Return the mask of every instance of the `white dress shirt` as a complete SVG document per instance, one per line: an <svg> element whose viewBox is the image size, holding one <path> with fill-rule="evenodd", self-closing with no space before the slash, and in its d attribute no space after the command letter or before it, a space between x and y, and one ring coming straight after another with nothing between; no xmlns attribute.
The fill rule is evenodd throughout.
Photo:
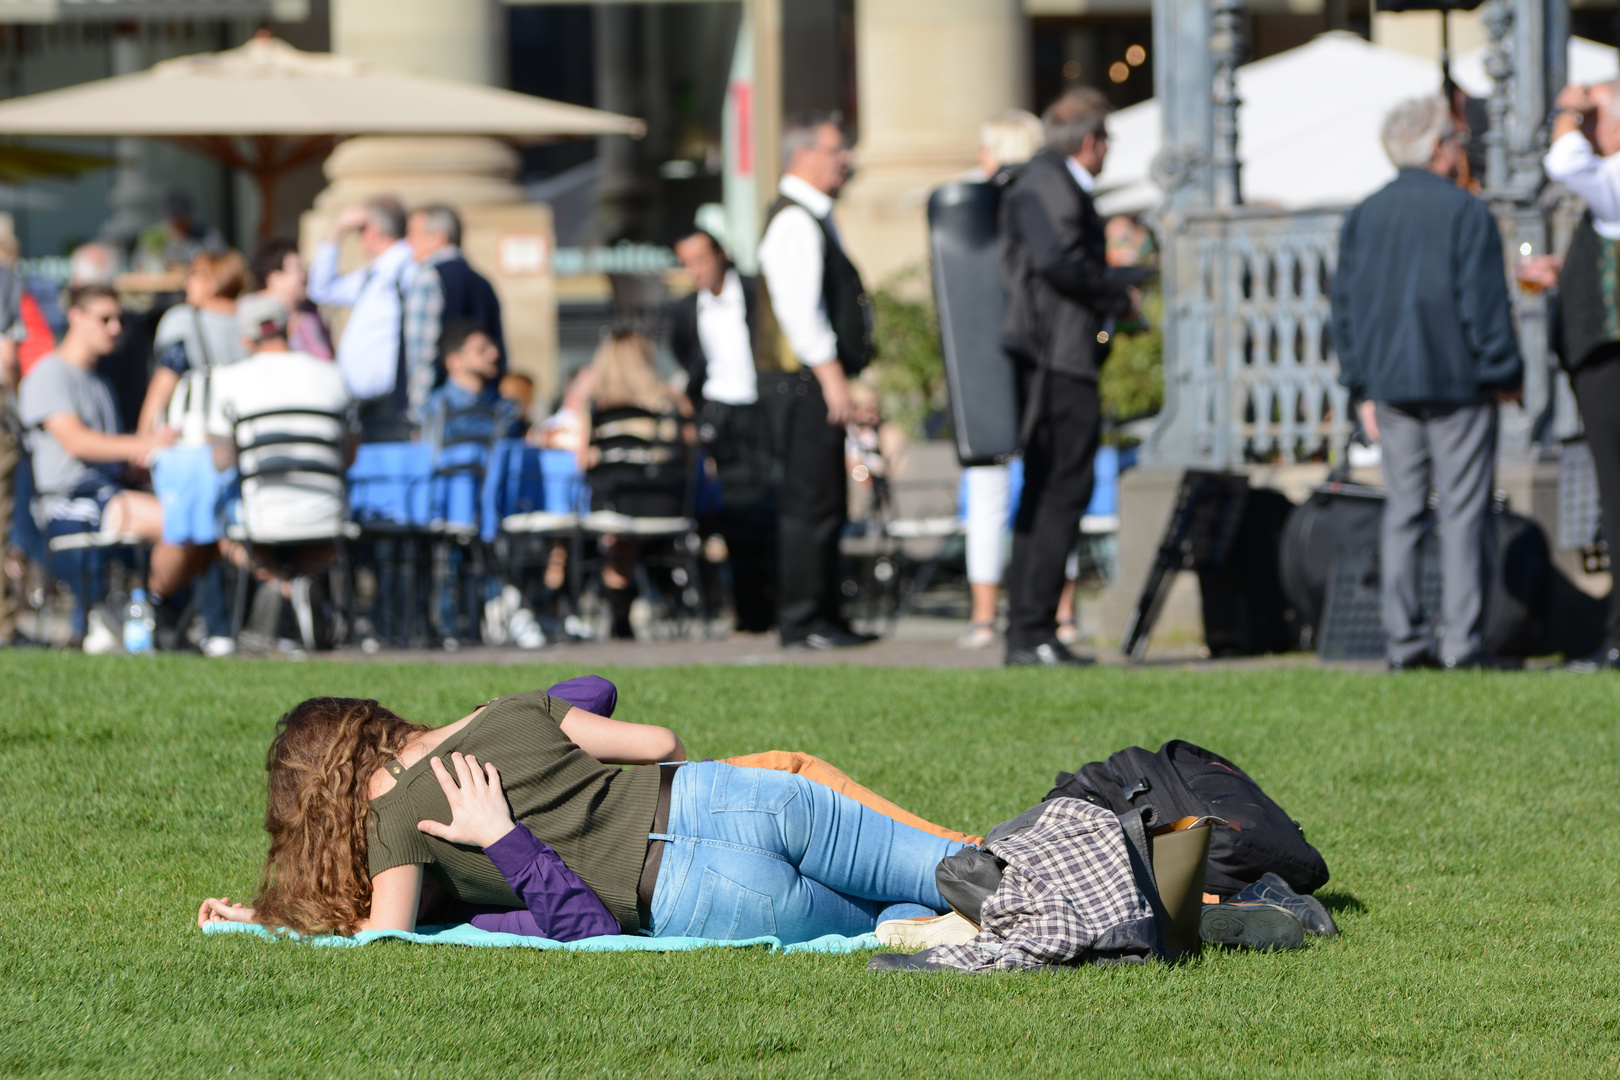
<svg viewBox="0 0 1620 1080"><path fill-rule="evenodd" d="M351 312L336 350L336 362L353 399L363 402L380 398L393 392L397 368L401 326L401 293L415 264L410 246L401 239L364 267L339 276L338 271L339 246L329 241L319 244L309 270L308 295L315 303L351 307Z"/></svg>
<svg viewBox="0 0 1620 1080"><path fill-rule="evenodd" d="M818 222L828 220L834 200L802 179L789 175L781 179L778 192L800 205L784 207L772 220L757 251L762 275L765 279L775 317L798 361L804 366L817 366L837 360L837 340L827 315L823 296L824 238Z"/></svg>
<svg viewBox="0 0 1620 1080"><path fill-rule="evenodd" d="M1095 193L1095 179L1089 171L1082 166L1071 156L1065 156L1064 161L1070 173L1083 191L1090 195Z"/></svg>
<svg viewBox="0 0 1620 1080"><path fill-rule="evenodd" d="M1587 203L1592 213L1595 231L1605 239L1620 240L1620 153L1606 158L1600 157L1582 133L1575 131L1565 134L1553 143L1543 161L1544 168L1549 178L1563 184Z"/></svg>
<svg viewBox="0 0 1620 1080"><path fill-rule="evenodd" d="M757 401L757 379L747 319L746 302L739 276L735 270L727 270L719 296L705 289L699 291L697 299L697 326L699 339L706 359L706 374L702 392L704 399L731 405L751 404Z"/></svg>

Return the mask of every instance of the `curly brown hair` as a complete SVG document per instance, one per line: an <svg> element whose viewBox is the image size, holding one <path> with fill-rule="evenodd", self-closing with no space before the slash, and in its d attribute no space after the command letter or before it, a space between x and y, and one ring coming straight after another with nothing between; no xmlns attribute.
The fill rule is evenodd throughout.
<svg viewBox="0 0 1620 1080"><path fill-rule="evenodd" d="M399 755L409 740L429 728L404 720L372 699L326 698L307 699L280 718L265 762L269 777L266 823L271 842L259 894L254 905L259 923L306 933L353 933L370 911L372 889L367 857L368 786L374 772Z"/></svg>

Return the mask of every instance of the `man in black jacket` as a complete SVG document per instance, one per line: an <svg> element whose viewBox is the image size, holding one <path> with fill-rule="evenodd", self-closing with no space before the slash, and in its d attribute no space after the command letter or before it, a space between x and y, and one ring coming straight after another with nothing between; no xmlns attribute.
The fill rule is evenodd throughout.
<svg viewBox="0 0 1620 1080"><path fill-rule="evenodd" d="M732 572L737 631L763 634L775 625L777 528L776 461L761 405L754 344L762 325L758 278L740 275L711 233L695 229L675 244L675 251L695 289L674 306L670 347L688 375L687 392L697 416L699 438L715 466L723 500L715 522L726 543Z"/></svg>
<svg viewBox="0 0 1620 1080"><path fill-rule="evenodd" d="M1386 495L1381 534L1381 607L1391 670L1420 666L1468 667L1484 664L1483 623L1489 563L1488 513L1497 444L1497 403L1521 398L1523 367L1511 317L1500 235L1487 206L1454 183L1464 153L1447 108L1438 98L1419 98L1398 105L1385 120L1380 139L1399 176L1345 217L1332 289L1332 334L1343 382L1358 401L1366 433L1380 441ZM1421 605L1421 551L1431 484L1437 492L1443 593L1443 631L1437 635Z"/></svg>
<svg viewBox="0 0 1620 1080"><path fill-rule="evenodd" d="M1091 662L1072 654L1056 637L1056 614L1067 558L1077 540L1079 522L1092 494L1094 458L1100 434L1099 369L1107 353L1114 318L1130 317L1139 307L1140 295L1111 273L1106 262L1104 229L1091 195L1109 146L1105 120L1110 107L1101 93L1088 88L1066 92L1044 114L1047 148L1030 160L1005 193L1002 204L1002 277L1007 299L1002 345L1016 361L1024 388L1024 487L1015 523L1008 582L1010 613L1006 659L1008 665L1079 665Z"/></svg>

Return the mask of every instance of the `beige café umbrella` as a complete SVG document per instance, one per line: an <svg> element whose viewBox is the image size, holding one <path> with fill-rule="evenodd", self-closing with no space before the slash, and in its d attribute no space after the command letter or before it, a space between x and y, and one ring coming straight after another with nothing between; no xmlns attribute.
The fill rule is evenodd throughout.
<svg viewBox="0 0 1620 1080"><path fill-rule="evenodd" d="M182 57L158 63L145 71L0 102L0 134L110 137L139 136L168 139L254 176L262 200L261 235L271 235L274 188L288 170L322 157L343 139L358 135L485 135L526 142L607 134L642 136L646 126L634 118L479 85L390 71L353 58L300 51L262 31L243 46L223 52Z"/></svg>

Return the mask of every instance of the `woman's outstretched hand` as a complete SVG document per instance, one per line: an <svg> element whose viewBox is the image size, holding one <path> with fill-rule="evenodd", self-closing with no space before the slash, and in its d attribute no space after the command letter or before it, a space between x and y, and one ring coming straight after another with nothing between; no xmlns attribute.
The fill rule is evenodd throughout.
<svg viewBox="0 0 1620 1080"><path fill-rule="evenodd" d="M231 903L228 897L206 899L200 907L198 914L198 926L203 927L212 922L227 922L250 923L255 922L255 910L238 903Z"/></svg>
<svg viewBox="0 0 1620 1080"><path fill-rule="evenodd" d="M515 827L501 784L497 768L492 764L479 765L476 757L456 751L450 755L456 773L454 778L438 756L431 758L431 766L451 807L452 819L448 825L431 819L419 821L417 826L420 831L452 843L487 847L503 837Z"/></svg>

